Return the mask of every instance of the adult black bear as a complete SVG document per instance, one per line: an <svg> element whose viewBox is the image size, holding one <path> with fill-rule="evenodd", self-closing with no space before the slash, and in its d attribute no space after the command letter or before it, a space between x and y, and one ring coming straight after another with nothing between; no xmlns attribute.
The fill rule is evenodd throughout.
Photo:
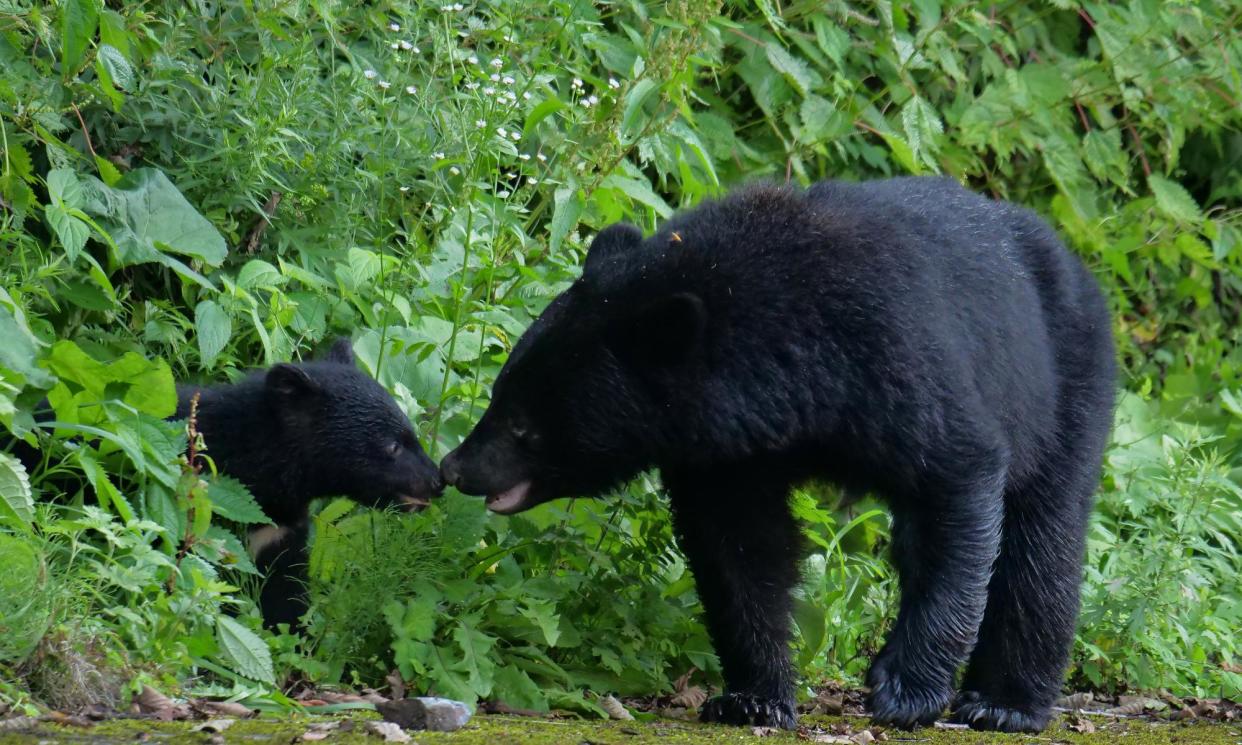
<svg viewBox="0 0 1242 745"><path fill-rule="evenodd" d="M705 721L794 726L793 672L788 656L790 592L798 577L800 532L786 501L791 485L814 476L883 495L893 514L893 551L903 590L898 618L869 674L870 708L876 721L906 728L934 721L949 703L956 672L969 659L954 717L981 729L1037 731L1044 727L1062 680L1077 613L1085 529L1111 418L1115 371L1109 316L1095 280L1036 215L1014 205L986 200L943 178L912 178L866 183L824 182L803 191L760 184L674 217L648 240L630 225L612 225L595 237L580 280L555 299L518 342L496 381L491 404L471 434L441 465L446 481L467 493L487 495L490 509L509 515L556 497L597 494L649 467L659 467L724 673L726 691L701 711Z"/></svg>
<svg viewBox="0 0 1242 745"><path fill-rule="evenodd" d="M305 592L309 502L318 497L341 495L368 506L382 507L395 504L408 509L419 509L443 487L437 467L421 449L409 421L385 389L358 369L348 339L339 339L322 361L282 364L256 372L236 384L203 388L179 387L177 418L188 417L193 394L199 393L196 425L218 470L244 483L276 526L251 530L250 547L260 571L267 576L259 598L265 624L273 629L279 623L296 624L307 608Z"/></svg>

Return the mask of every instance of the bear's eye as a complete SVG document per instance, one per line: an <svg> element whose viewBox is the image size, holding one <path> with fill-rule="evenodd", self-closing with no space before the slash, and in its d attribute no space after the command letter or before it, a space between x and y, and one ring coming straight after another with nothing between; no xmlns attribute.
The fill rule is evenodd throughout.
<svg viewBox="0 0 1242 745"><path fill-rule="evenodd" d="M387 446L386 450L387 454L394 457L398 455L404 447L399 440L394 440Z"/></svg>

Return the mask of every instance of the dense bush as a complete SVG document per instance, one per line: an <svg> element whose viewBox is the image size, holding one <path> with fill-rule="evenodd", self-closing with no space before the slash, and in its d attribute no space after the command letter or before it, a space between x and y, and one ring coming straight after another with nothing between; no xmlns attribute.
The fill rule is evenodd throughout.
<svg viewBox="0 0 1242 745"><path fill-rule="evenodd" d="M192 671L211 673L208 690L263 696L291 672L314 680L378 682L395 667L414 689L525 706L594 709L584 691L656 692L693 666L711 678L717 669L654 480L640 480L609 501L556 503L514 519L490 517L478 501L451 494L419 517L367 514L335 501L318 513L311 570L315 603L305 637L262 635L246 590L259 581L233 529L260 518L245 491L187 466L185 427L161 421L174 410L173 379L234 379L243 368L308 354L336 333L351 334L359 359L402 402L437 458L459 441L482 408L507 349L548 299L572 280L592 232L622 218L649 228L672 211L751 178L806 180L940 172L1042 211L1109 289L1127 386L1092 538L1074 680L1096 686L1237 695L1242 458L1242 178L1242 18L1232 2L858 3L582 2L525 3L141 2L0 0L0 241L0 424L44 455L33 470L0 453L0 557L20 570L26 600L1 599L0 696L19 699L56 660L184 682ZM892 614L895 585L883 557L888 523L870 501L840 508L818 487L795 497L810 536L805 586L798 604L799 659L809 678L858 678ZM37 424L31 413L46 396L55 419Z"/></svg>

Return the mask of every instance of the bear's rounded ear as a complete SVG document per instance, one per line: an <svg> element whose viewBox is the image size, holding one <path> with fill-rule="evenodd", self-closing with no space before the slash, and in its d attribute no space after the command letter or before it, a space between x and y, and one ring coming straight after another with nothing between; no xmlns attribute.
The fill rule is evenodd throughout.
<svg viewBox="0 0 1242 745"><path fill-rule="evenodd" d="M634 248L641 244L643 236L640 229L628 223L616 223L605 228L596 235L592 242L588 252L584 266L584 275L594 273L608 259L623 252Z"/></svg>
<svg viewBox="0 0 1242 745"><path fill-rule="evenodd" d="M645 367L661 367L686 361L699 349L706 333L709 318L706 305L700 296L691 292L676 292L643 305L635 312L629 313L613 322L609 334L612 348L621 358Z"/></svg>
<svg viewBox="0 0 1242 745"><path fill-rule="evenodd" d="M268 391L284 399L297 399L309 396L319 391L318 385L303 368L293 364L281 363L270 368L265 377L265 385Z"/></svg>
<svg viewBox="0 0 1242 745"><path fill-rule="evenodd" d="M328 362L343 364L352 366L356 365L356 361L352 346L351 340L347 337L339 337L333 343L323 359Z"/></svg>

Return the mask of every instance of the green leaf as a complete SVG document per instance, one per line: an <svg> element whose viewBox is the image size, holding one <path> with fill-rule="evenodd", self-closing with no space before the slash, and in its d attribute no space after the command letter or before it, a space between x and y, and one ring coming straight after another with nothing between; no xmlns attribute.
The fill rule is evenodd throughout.
<svg viewBox="0 0 1242 745"><path fill-rule="evenodd" d="M489 655L492 647L496 642L496 638L479 631L476 627L477 619L472 617L459 620L453 634L453 638L463 653L463 659L453 667L457 670L466 673L470 687L480 698L490 694L492 688L495 665Z"/></svg>
<svg viewBox="0 0 1242 745"><path fill-rule="evenodd" d="M571 186L566 186L557 189L554 195L554 209L549 231L549 253L556 253L564 239L578 223L583 206L583 200L579 190Z"/></svg>
<svg viewBox="0 0 1242 745"><path fill-rule="evenodd" d="M566 108L566 104L559 98L553 97L544 100L534 107L527 116L524 122L523 129L524 134L528 136L532 136L534 127L545 118L556 112Z"/></svg>
<svg viewBox="0 0 1242 745"><path fill-rule="evenodd" d="M0 523L24 530L28 530L34 518L34 505L31 487L25 467L17 458L6 453L0 452Z"/></svg>
<svg viewBox="0 0 1242 745"><path fill-rule="evenodd" d="M548 646L555 647L560 636L559 622L560 618L556 611L555 603L550 600L527 599L524 605L519 608L519 613L533 622L539 627Z"/></svg>
<svg viewBox="0 0 1242 745"><path fill-rule="evenodd" d="M60 241L64 249L70 264L75 263L89 236L89 227L79 219L69 214L60 203L52 203L44 210L49 225Z"/></svg>
<svg viewBox="0 0 1242 745"><path fill-rule="evenodd" d="M506 665L496 670L492 694L494 699L502 701L511 706L547 712L550 703L541 689L524 670L514 665Z"/></svg>
<svg viewBox="0 0 1242 745"><path fill-rule="evenodd" d="M61 203L67 208L82 208L84 201L84 191L81 183L73 169L59 168L49 171L46 178L49 194L56 202Z"/></svg>
<svg viewBox="0 0 1242 745"><path fill-rule="evenodd" d="M114 512L123 522L128 523L136 518L132 508L116 486L111 482L106 472L91 454L88 448L81 448L74 453L76 459L90 483L94 489L101 506L111 503Z"/></svg>
<svg viewBox="0 0 1242 745"><path fill-rule="evenodd" d="M77 74L89 45L94 37L98 23L100 9L98 0L61 0L61 55L62 75L66 77Z"/></svg>
<svg viewBox="0 0 1242 745"><path fill-rule="evenodd" d="M235 522L246 524L272 524L250 492L241 482L231 477L220 475L208 482L207 495L213 506L213 512ZM208 455L210 455L210 443L208 443Z"/></svg>
<svg viewBox="0 0 1242 745"><path fill-rule="evenodd" d="M1148 183L1155 197L1158 208L1166 215L1182 223L1197 225L1202 222L1203 217L1199 206L1194 199L1180 183L1157 175L1153 174L1148 179Z"/></svg>
<svg viewBox="0 0 1242 745"><path fill-rule="evenodd" d="M644 105L649 98L659 90L659 84L648 78L644 78L633 85L625 95L624 111L620 128L621 139L622 143L629 143L640 134L646 122L640 118L644 112Z"/></svg>
<svg viewBox="0 0 1242 745"><path fill-rule="evenodd" d="M105 69L114 85L123 90L133 90L135 79L133 68L123 54L116 47L105 43L100 46L97 52L97 63Z"/></svg>
<svg viewBox="0 0 1242 745"><path fill-rule="evenodd" d="M236 285L244 289L264 288L277 287L284 283L286 279L276 267L265 261L258 259L253 259L245 264L237 275Z"/></svg>
<svg viewBox="0 0 1242 745"><path fill-rule="evenodd" d="M48 373L36 364L37 350L35 338L26 325L23 316L14 312L4 301L8 299L8 294L0 286L0 366L23 376L32 385L45 388L51 386L54 381Z"/></svg>
<svg viewBox="0 0 1242 745"><path fill-rule="evenodd" d="M232 320L217 303L211 300L204 300L195 306L195 323L200 356L203 366L209 368L214 365L218 356L228 343L232 332Z"/></svg>
<svg viewBox="0 0 1242 745"><path fill-rule="evenodd" d="M628 177L615 173L607 177L602 183L602 186L617 189L636 202L652 208L658 216L664 218L672 215L672 210L668 205L651 187L645 179Z"/></svg>
<svg viewBox="0 0 1242 745"><path fill-rule="evenodd" d="M820 76L799 59L793 56L776 41L769 41L765 46L766 55L769 62L776 71L783 75L786 80L803 96L808 95L811 91L822 83Z"/></svg>
<svg viewBox="0 0 1242 745"><path fill-rule="evenodd" d="M148 262L180 264L169 257L160 256L165 251L186 255L212 266L221 265L227 253L225 241L216 228L193 207L161 171L151 168L139 168L128 173L113 188L92 177L86 177L91 190L83 209L99 219L101 225L115 241L122 262L127 265Z"/></svg>
<svg viewBox="0 0 1242 745"><path fill-rule="evenodd" d="M264 641L252 631L231 617L222 615L217 617L217 637L223 659L232 670L249 679L271 685L275 685L275 676L269 649Z"/></svg>

